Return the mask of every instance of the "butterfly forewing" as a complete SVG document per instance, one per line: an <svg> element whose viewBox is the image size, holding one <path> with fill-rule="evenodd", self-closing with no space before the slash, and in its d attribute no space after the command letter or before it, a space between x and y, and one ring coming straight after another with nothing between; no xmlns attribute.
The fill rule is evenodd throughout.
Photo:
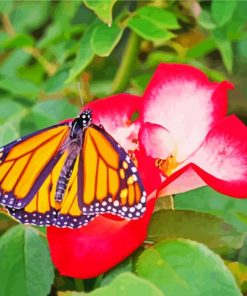
<svg viewBox="0 0 247 296"><path fill-rule="evenodd" d="M145 212L146 194L136 168L134 164L128 155L118 143L103 129L92 124L85 132L83 145L80 159L78 176L79 180L79 203L84 213L112 213L125 218L139 218Z"/></svg>
<svg viewBox="0 0 247 296"><path fill-rule="evenodd" d="M59 149L62 144L68 136L69 130L69 125L61 124L30 135L14 142L2 148L0 160L0 203L5 206L18 209L25 207L32 199L58 161L62 155L62 153Z"/></svg>

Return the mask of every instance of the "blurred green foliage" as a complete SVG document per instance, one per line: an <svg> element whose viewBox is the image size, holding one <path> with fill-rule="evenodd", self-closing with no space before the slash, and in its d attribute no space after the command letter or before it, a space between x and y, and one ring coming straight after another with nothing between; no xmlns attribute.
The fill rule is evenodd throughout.
<svg viewBox="0 0 247 296"><path fill-rule="evenodd" d="M242 119L246 119L246 88L243 82L247 71L247 56L244 49L247 42L246 23L247 2L243 1L225 1L199 2L195 0L185 1L92 1L79 1L4 1L0 3L1 20L0 41L0 105L2 113L0 120L3 124L0 128L0 143L5 144L20 135L56 122L65 118L75 116L79 109L80 103L78 96L77 82L81 81L83 98L87 101L117 92L124 91L141 94L156 66L161 62L176 62L187 63L197 66L207 73L212 80L228 79L234 82L237 88L234 97L230 102L230 112L238 113ZM46 112L53 106L42 103L52 101L57 112ZM61 99L66 104L66 108L60 107ZM7 116L8 120L3 119Z"/></svg>
<svg viewBox="0 0 247 296"><path fill-rule="evenodd" d="M115 0L95 1L90 0L76 1L9 1L0 1L0 147L20 136L76 115L79 111L80 104L77 82L81 82L83 98L86 102L122 91L138 94L142 94L156 66L161 62L188 63L201 69L213 80L220 81L227 79L233 82L237 88L230 95L229 112L237 114L243 121L247 122L247 88L246 84L247 66L247 2L234 0L228 1L200 1L194 0L182 1L166 0L142 1L119 1ZM206 187L175 196L175 208L180 210L175 212L162 210L155 213L151 222L146 246L154 243L153 247L143 252L142 248L124 262L107 273L95 279L81 282L59 275L57 271L50 295L56 295L56 291L77 290L91 290L97 287L106 286L91 295L136 295L140 293L150 295L209 295L208 288L214 289L214 295L240 295L240 291L229 272L214 251L230 261L227 265L234 275L242 292L246 293L247 271L247 242L243 240L247 228L246 201L234 199L221 195ZM16 224L4 214L0 214L0 230L3 234L0 239L1 260L0 261L1 295L12 295L16 290L20 296L33 295L46 295L51 288L54 274L44 237L44 232L20 226L11 227ZM200 256L200 260L193 266L185 260L180 262L180 266L173 266L172 262L174 249L177 256L192 258ZM59 292L59 295L85 295L74 292ZM131 272L135 272L146 280L136 278ZM212 277L212 271L216 272L217 278ZM207 244L211 251L199 243ZM192 243L181 238L197 241ZM10 259L17 254L15 261ZM196 278L196 285L192 282Z"/></svg>

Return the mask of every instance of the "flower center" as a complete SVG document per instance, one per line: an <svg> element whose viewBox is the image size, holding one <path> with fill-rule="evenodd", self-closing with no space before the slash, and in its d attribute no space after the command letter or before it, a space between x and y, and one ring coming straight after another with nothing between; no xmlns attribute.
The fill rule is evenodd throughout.
<svg viewBox="0 0 247 296"><path fill-rule="evenodd" d="M165 159L156 159L155 164L155 166L159 168L166 176L170 176L178 165L178 164L175 157L172 154Z"/></svg>

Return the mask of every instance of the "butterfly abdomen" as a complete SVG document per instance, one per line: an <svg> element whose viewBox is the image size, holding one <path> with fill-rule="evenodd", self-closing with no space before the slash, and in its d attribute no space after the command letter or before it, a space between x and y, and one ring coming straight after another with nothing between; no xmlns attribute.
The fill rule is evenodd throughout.
<svg viewBox="0 0 247 296"><path fill-rule="evenodd" d="M56 195L55 199L57 202L61 202L65 193L66 189L68 185L69 180L71 176L74 164L75 160L69 167L66 163L64 166L60 174L57 184L56 191Z"/></svg>
<svg viewBox="0 0 247 296"><path fill-rule="evenodd" d="M60 202L62 201L69 182L75 163L77 157L80 150L80 148L79 143L75 142L74 142L70 145L69 149L69 153L67 157L60 173L60 175L57 183L55 200L58 202Z"/></svg>

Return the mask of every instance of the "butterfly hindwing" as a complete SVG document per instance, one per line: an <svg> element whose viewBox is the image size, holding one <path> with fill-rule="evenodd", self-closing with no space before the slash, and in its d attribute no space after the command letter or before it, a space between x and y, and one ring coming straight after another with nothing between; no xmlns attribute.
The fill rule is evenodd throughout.
<svg viewBox="0 0 247 296"><path fill-rule="evenodd" d="M128 155L118 143L102 128L94 125L92 125L85 130L82 152L80 159L78 176L79 180L79 203L84 213L112 213L128 219L139 218L145 212L146 194L136 168L134 164Z"/></svg>
<svg viewBox="0 0 247 296"><path fill-rule="evenodd" d="M79 157L77 159L62 202L60 203L55 201L56 187L61 170L68 154L66 150L53 168L40 188L29 203L22 209L9 208L8 210L13 217L24 224L31 224L41 226L49 226L51 225L60 227L77 228L86 224L95 217L92 215L84 215L80 209L78 204L77 185L77 178Z"/></svg>
<svg viewBox="0 0 247 296"><path fill-rule="evenodd" d="M55 195L56 185L59 175L61 169L63 165L66 158L66 153L63 154L54 166L52 167L50 172L38 190L33 196L29 202L21 209L11 208L7 207L10 214L16 219L22 223L27 224L31 224L41 226L47 226L56 224L57 215L59 210L60 210L61 206L55 202Z"/></svg>
<svg viewBox="0 0 247 296"><path fill-rule="evenodd" d="M79 155L76 160L65 194L62 201L56 221L55 225L59 227L77 228L87 224L91 220L96 216L93 214L89 215L89 214L83 212L80 207L78 201L79 201L78 194L78 175L79 159Z"/></svg>

